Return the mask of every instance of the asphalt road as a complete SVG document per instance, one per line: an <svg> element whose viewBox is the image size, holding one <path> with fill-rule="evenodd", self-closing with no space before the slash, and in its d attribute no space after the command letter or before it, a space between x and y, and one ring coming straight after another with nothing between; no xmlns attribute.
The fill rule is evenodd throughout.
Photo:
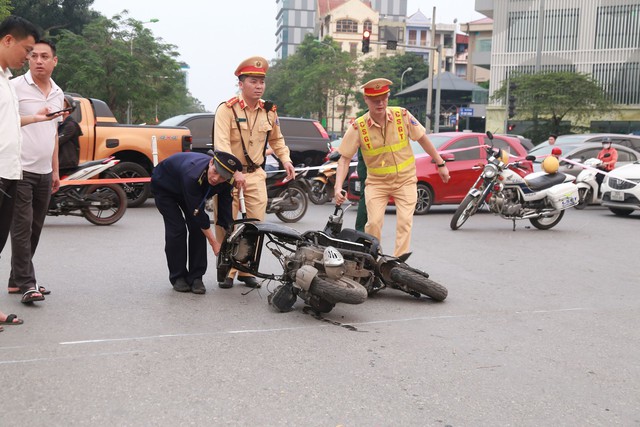
<svg viewBox="0 0 640 427"><path fill-rule="evenodd" d="M162 221L151 201L141 208L128 210L123 220L110 227L97 227L80 218L48 218L35 261L39 282L53 290L46 300L29 307L21 304L18 296L1 293L0 309L26 319L23 326L6 326L0 337L0 426L173 426L177 425L310 426L591 426L640 424L640 276L637 263L639 214L622 219L599 207L568 211L561 223L550 231L540 231L520 221L514 233L511 223L487 213L475 215L458 232L448 229L454 207L436 207L430 215L414 218L412 265L422 268L449 289L449 299L439 304L388 289L358 306L340 305L320 319L306 312L300 300L292 313L276 313L267 304L268 287L245 294L248 288L218 289L215 280L215 259L211 253L206 296L175 293L168 282L164 257ZM314 206L296 227L302 230L323 227L332 206ZM382 245L392 251L395 216L392 209L388 210ZM8 277L10 250L0 260L1 281ZM266 252L264 269L275 271L279 264ZM346 224L353 225L356 212L347 211Z"/></svg>

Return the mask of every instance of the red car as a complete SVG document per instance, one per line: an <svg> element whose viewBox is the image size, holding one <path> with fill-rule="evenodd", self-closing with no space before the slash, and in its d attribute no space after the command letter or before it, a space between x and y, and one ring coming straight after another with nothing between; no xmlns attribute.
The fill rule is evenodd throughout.
<svg viewBox="0 0 640 427"><path fill-rule="evenodd" d="M447 132L429 134L429 138L446 162L451 177L448 183L443 183L438 174L436 165L432 159L416 141L411 141L412 147L416 157L416 163L418 182L418 199L415 212L416 215L426 214L432 205L451 204L458 204L462 201L482 170L482 166L486 165L486 151L481 145L491 145L490 141L484 133ZM493 142L494 147L506 150L510 155L523 158L527 155L527 151L521 144L518 138L500 135L495 135ZM360 195L360 182L355 171L349 178L349 185L348 196L349 200L358 200ZM471 147L478 147L467 150L448 153L447 150L453 150ZM529 172L533 171L530 161L524 161Z"/></svg>

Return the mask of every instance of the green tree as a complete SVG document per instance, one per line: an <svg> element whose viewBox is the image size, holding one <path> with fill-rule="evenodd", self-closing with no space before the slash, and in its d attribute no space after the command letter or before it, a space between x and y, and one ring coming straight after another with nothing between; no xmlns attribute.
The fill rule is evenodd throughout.
<svg viewBox="0 0 640 427"><path fill-rule="evenodd" d="M45 37L58 34L62 29L80 34L84 26L100 15L90 8L94 0L12 0L13 9L13 14L20 16L32 22L38 26L43 30Z"/></svg>
<svg viewBox="0 0 640 427"><path fill-rule="evenodd" d="M390 88L390 105L398 105L398 101L393 98L396 93L400 92L401 80L403 84L404 89L428 77L428 66L421 56L411 53L407 53L403 55L397 55L368 60L363 63L363 73L361 81L363 83L375 78L386 78L392 81L393 85ZM357 97L360 106L363 111L367 108L362 95L359 91ZM405 74L404 80L401 74L410 67L413 69Z"/></svg>
<svg viewBox="0 0 640 427"><path fill-rule="evenodd" d="M295 54L290 56L286 59L276 63L269 73L266 96L276 102L281 113L287 115L305 117L313 117L323 121L327 116L327 109L330 101L339 105L344 105L348 103L357 69L351 57L348 53L341 50L339 45L330 38L325 38L322 42L318 41L309 33L298 47Z"/></svg>
<svg viewBox="0 0 640 427"><path fill-rule="evenodd" d="M10 15L11 15L13 9L11 5L11 0L0 0L0 21L2 21Z"/></svg>
<svg viewBox="0 0 640 427"><path fill-rule="evenodd" d="M124 122L130 112L131 123L154 123L157 116L159 120L170 116L187 112L203 111L202 105L188 93L184 76L176 59L178 55L175 51L175 46L161 43L154 38L152 32L140 22L117 14L112 20L100 16L85 27L81 35L63 30L57 38L59 63L54 77L59 85L69 92L77 92L84 96L102 99L108 104L120 122Z"/></svg>
<svg viewBox="0 0 640 427"><path fill-rule="evenodd" d="M580 122L597 112L610 109L613 104L605 94L601 85L588 74L565 72L544 72L535 74L518 74L510 78L511 86L516 85L509 92L509 96L514 96L516 100L516 119L521 120L541 119L549 121L549 128L541 129L536 133L544 134L552 133L560 133L562 121L568 117ZM509 86L509 81L504 80L502 85L491 98L495 100L502 100L506 106L507 91ZM540 140L540 135L533 135L535 140Z"/></svg>

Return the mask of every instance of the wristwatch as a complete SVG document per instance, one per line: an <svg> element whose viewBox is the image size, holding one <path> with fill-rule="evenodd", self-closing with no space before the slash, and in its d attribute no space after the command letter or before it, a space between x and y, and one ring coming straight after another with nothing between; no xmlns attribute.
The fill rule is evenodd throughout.
<svg viewBox="0 0 640 427"><path fill-rule="evenodd" d="M440 164L437 164L437 167L440 168L445 167L446 163L446 161L442 160L444 161Z"/></svg>

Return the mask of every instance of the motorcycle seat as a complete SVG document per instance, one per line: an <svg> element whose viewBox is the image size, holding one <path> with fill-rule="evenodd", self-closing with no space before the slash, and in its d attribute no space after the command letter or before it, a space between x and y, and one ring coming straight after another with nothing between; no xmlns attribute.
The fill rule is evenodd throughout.
<svg viewBox="0 0 640 427"><path fill-rule="evenodd" d="M535 191L543 190L565 182L567 175L559 172L552 174L546 174L527 179L525 176L525 181L529 188Z"/></svg>

